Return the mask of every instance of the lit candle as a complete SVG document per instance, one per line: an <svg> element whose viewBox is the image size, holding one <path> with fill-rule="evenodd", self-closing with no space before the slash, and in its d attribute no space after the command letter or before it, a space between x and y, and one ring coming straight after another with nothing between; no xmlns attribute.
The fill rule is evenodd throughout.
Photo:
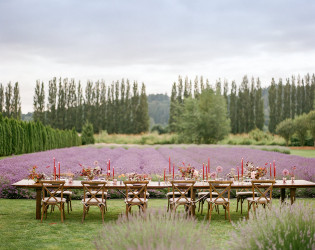
<svg viewBox="0 0 315 250"><path fill-rule="evenodd" d="M169 156L169 174L171 174L171 161Z"/></svg>
<svg viewBox="0 0 315 250"><path fill-rule="evenodd" d="M210 158L208 158L208 171L210 174Z"/></svg>
<svg viewBox="0 0 315 250"><path fill-rule="evenodd" d="M164 167L164 183L165 181L166 169Z"/></svg>
<svg viewBox="0 0 315 250"><path fill-rule="evenodd" d="M60 178L60 162L58 162L58 168L59 180Z"/></svg>
<svg viewBox="0 0 315 250"><path fill-rule="evenodd" d="M237 165L238 177L238 182L239 180L239 167Z"/></svg>
<svg viewBox="0 0 315 250"><path fill-rule="evenodd" d="M204 162L203 164L203 181L204 179Z"/></svg>
<svg viewBox="0 0 315 250"><path fill-rule="evenodd" d="M175 164L173 164L173 180L174 178L174 173L175 169L174 171L175 167Z"/></svg>

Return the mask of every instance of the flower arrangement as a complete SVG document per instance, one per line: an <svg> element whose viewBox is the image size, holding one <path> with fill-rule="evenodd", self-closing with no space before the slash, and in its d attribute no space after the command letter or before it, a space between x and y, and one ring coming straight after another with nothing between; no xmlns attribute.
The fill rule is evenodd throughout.
<svg viewBox="0 0 315 250"><path fill-rule="evenodd" d="M38 173L36 172L37 166L34 165L30 171L29 176L28 174L28 178L34 180L35 182L36 183L43 179L45 179L45 175L42 173Z"/></svg>
<svg viewBox="0 0 315 250"><path fill-rule="evenodd" d="M216 172L212 172L210 175L211 180L212 179L215 179L217 175L217 173Z"/></svg>
<svg viewBox="0 0 315 250"><path fill-rule="evenodd" d="M233 168L232 167L230 173L227 174L227 178L234 178L235 174L235 169Z"/></svg>
<svg viewBox="0 0 315 250"><path fill-rule="evenodd" d="M150 178L148 174L143 174L131 173L127 173L128 180L133 181L138 181L149 180Z"/></svg>
<svg viewBox="0 0 315 250"><path fill-rule="evenodd" d="M256 167L253 162L247 162L245 165L245 167L244 176L250 178L254 178L258 179L265 176L267 173L267 167Z"/></svg>
<svg viewBox="0 0 315 250"><path fill-rule="evenodd" d="M291 171L289 172L290 176L294 178L295 176L295 174L296 166L292 166L294 167L291 167Z"/></svg>
<svg viewBox="0 0 315 250"><path fill-rule="evenodd" d="M84 165L80 164L79 164L82 168L82 170L80 174L80 176L85 176L89 178L91 180L96 176L100 176L102 173L102 167L101 169L99 165L98 167L98 163L96 160L94 163L94 168L89 167L91 166L85 167Z"/></svg>
<svg viewBox="0 0 315 250"><path fill-rule="evenodd" d="M217 166L216 169L217 176L219 179L219 174L223 172L223 167L219 166Z"/></svg>
<svg viewBox="0 0 315 250"><path fill-rule="evenodd" d="M183 161L183 166L181 166L178 168L179 172L183 175L181 176L186 178L193 179L195 178L196 180L199 176L199 171L196 170L195 167L194 167L189 164L188 163L187 167Z"/></svg>

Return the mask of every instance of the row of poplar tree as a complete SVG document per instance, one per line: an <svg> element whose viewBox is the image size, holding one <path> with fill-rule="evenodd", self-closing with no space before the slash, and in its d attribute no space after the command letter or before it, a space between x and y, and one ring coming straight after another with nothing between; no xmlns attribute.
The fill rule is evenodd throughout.
<svg viewBox="0 0 315 250"><path fill-rule="evenodd" d="M70 147L75 146L81 145L81 140L76 131L74 130L64 130L54 129L49 126L45 126L40 122L27 122L8 117L4 118L0 112L0 156L5 156L15 154L20 154L29 153L48 150L58 148Z"/></svg>
<svg viewBox="0 0 315 250"><path fill-rule="evenodd" d="M6 117L11 117L16 119L20 119L21 117L21 101L20 96L19 85L17 81L13 86L10 81L5 88L0 82L0 113L1 113Z"/></svg>
<svg viewBox="0 0 315 250"><path fill-rule="evenodd" d="M307 114L315 108L315 75L310 76L310 74L308 74L303 77L297 76L298 77L292 76L291 78L287 78L285 85L280 78L277 85L274 79L272 79L270 87L268 91L269 93L268 97L269 105L269 131L274 133L278 124L282 121L288 118L294 118L303 114Z"/></svg>
<svg viewBox="0 0 315 250"><path fill-rule="evenodd" d="M142 83L141 89L139 94L139 87L137 82L130 84L129 79L114 82L107 86L103 80L94 82L87 81L84 93L80 82L76 83L73 79L60 79L54 78L48 82L48 97L46 106L44 83L36 82L34 101L34 112L33 117L35 121L40 121L55 128L64 129L70 129L75 127L77 131L81 131L83 124L87 121L93 124L94 132L105 130L109 133L120 133L135 134L148 131L149 127L148 102L144 83Z"/></svg>
<svg viewBox="0 0 315 250"><path fill-rule="evenodd" d="M232 81L230 94L229 91L229 84L226 80L222 83L219 79L214 86L210 85L209 80L202 77L196 77L193 82L186 77L183 81L183 77L179 76L178 83L174 82L172 88L170 110L169 127L172 132L176 132L176 125L177 117L181 115L178 111L178 106L182 106L185 99L190 98L198 99L200 94L203 90L210 89L214 90L217 95L223 95L227 103L228 117L231 122L231 132L235 134L238 133L247 133L256 128L263 130L265 122L264 107L264 100L262 94L261 80L257 77L256 81L253 77L250 82L247 76L244 76L238 89L235 81ZM273 78L268 89L269 119L269 131L274 133L277 125L286 118L293 118L304 113L308 113L313 110L315 105L314 101L315 89L315 74L311 78L308 73L304 78L292 76L291 80L288 78L284 87L281 78L277 85Z"/></svg>

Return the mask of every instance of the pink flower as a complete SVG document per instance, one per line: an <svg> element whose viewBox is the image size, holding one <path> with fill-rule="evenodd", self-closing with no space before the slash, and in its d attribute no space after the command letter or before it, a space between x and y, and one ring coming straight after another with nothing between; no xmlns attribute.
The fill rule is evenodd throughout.
<svg viewBox="0 0 315 250"><path fill-rule="evenodd" d="M217 174L215 173L217 172L213 172L210 174L210 178L215 179Z"/></svg>
<svg viewBox="0 0 315 250"><path fill-rule="evenodd" d="M222 173L223 172L223 168L221 166L217 166L216 171L218 173Z"/></svg>
<svg viewBox="0 0 315 250"><path fill-rule="evenodd" d="M289 175L289 170L285 169L282 171L283 176L284 175L285 176Z"/></svg>

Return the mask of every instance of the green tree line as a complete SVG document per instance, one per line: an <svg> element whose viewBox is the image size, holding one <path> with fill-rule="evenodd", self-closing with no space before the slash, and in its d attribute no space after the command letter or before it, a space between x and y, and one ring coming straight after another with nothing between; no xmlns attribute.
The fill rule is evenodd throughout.
<svg viewBox="0 0 315 250"><path fill-rule="evenodd" d="M1 113L6 117L18 119L22 118L21 117L21 102L18 82L15 83L13 87L10 81L5 88L0 82L0 113Z"/></svg>
<svg viewBox="0 0 315 250"><path fill-rule="evenodd" d="M94 82L87 81L84 93L80 82L76 83L74 80L52 78L48 85L48 97L46 106L45 91L45 84L38 81L36 83L34 98L34 113L33 117L35 121L40 121L53 127L53 128L68 129L75 127L80 133L85 122L88 121L93 125L94 130L97 134L100 130L105 130L109 133L120 133L135 134L148 131L149 127L148 102L144 83L142 83L140 91L137 81L130 85L129 79L114 82L107 86L103 80Z"/></svg>
<svg viewBox="0 0 315 250"><path fill-rule="evenodd" d="M13 118L3 117L0 112L0 156L5 156L14 154L18 154L29 153L48 150L58 148L68 147L81 145L81 140L75 130L64 130L54 129L49 126L45 126L40 122L26 122L18 120Z"/></svg>

